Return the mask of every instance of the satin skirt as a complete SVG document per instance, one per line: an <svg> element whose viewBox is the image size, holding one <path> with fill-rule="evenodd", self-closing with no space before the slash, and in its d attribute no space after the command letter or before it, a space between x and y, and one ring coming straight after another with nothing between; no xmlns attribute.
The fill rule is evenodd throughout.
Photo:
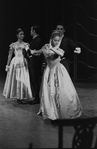
<svg viewBox="0 0 97 149"><path fill-rule="evenodd" d="M53 119L51 120L60 119L68 118L70 119L80 117L83 111L83 110L77 93L70 77L65 67L60 63L59 63L52 67L47 66L44 72L43 78L41 86L40 95L40 106L39 113L42 113L43 118L46 119Z"/></svg>
<svg viewBox="0 0 97 149"><path fill-rule="evenodd" d="M14 98L22 100L23 99L28 99L33 100L34 98L31 91L30 79L29 74L27 62L25 58L21 57L20 58L18 57L14 57L11 61L10 65L10 69L8 70L5 82L3 92L3 96L4 94L5 98Z"/></svg>

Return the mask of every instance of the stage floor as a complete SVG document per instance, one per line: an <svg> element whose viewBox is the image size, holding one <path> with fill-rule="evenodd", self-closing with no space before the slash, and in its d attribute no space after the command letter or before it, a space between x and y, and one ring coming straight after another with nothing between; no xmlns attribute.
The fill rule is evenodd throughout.
<svg viewBox="0 0 97 149"><path fill-rule="evenodd" d="M5 99L2 95L3 88L5 80L1 78L0 81L0 149L24 149L28 149L30 143L33 143L33 148L57 148L58 146L58 128L57 126L53 126L50 121L43 121L42 116L38 116L37 113L39 108L39 104L34 105L24 104L18 104L15 100L9 99ZM79 96L82 105L85 113L91 116L97 116L97 84L81 83L76 83L75 86ZM63 131L63 147L66 148L71 148L72 144L73 135L75 131L73 127L64 127ZM97 127L95 127L94 132L94 141L97 134Z"/></svg>

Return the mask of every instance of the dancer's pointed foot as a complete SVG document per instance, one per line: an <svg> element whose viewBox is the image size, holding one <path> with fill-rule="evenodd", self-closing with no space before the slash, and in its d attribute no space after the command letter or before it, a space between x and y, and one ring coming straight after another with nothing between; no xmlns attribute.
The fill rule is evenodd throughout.
<svg viewBox="0 0 97 149"><path fill-rule="evenodd" d="M38 115L42 115L42 112L39 111L37 114Z"/></svg>

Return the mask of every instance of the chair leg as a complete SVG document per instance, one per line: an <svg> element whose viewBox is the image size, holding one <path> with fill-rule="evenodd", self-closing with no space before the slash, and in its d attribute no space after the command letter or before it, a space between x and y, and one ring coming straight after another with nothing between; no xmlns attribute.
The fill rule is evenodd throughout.
<svg viewBox="0 0 97 149"><path fill-rule="evenodd" d="M97 149L97 135L96 138L94 149Z"/></svg>
<svg viewBox="0 0 97 149"><path fill-rule="evenodd" d="M63 148L63 126L59 125L58 134L58 138L59 140L58 144L58 148Z"/></svg>

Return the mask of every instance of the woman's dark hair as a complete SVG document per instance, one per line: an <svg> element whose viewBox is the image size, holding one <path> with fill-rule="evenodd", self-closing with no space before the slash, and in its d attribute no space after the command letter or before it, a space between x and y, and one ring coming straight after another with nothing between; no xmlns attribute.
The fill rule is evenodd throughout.
<svg viewBox="0 0 97 149"><path fill-rule="evenodd" d="M17 35L21 32L22 32L24 31L20 28L19 27L16 31L16 35Z"/></svg>

